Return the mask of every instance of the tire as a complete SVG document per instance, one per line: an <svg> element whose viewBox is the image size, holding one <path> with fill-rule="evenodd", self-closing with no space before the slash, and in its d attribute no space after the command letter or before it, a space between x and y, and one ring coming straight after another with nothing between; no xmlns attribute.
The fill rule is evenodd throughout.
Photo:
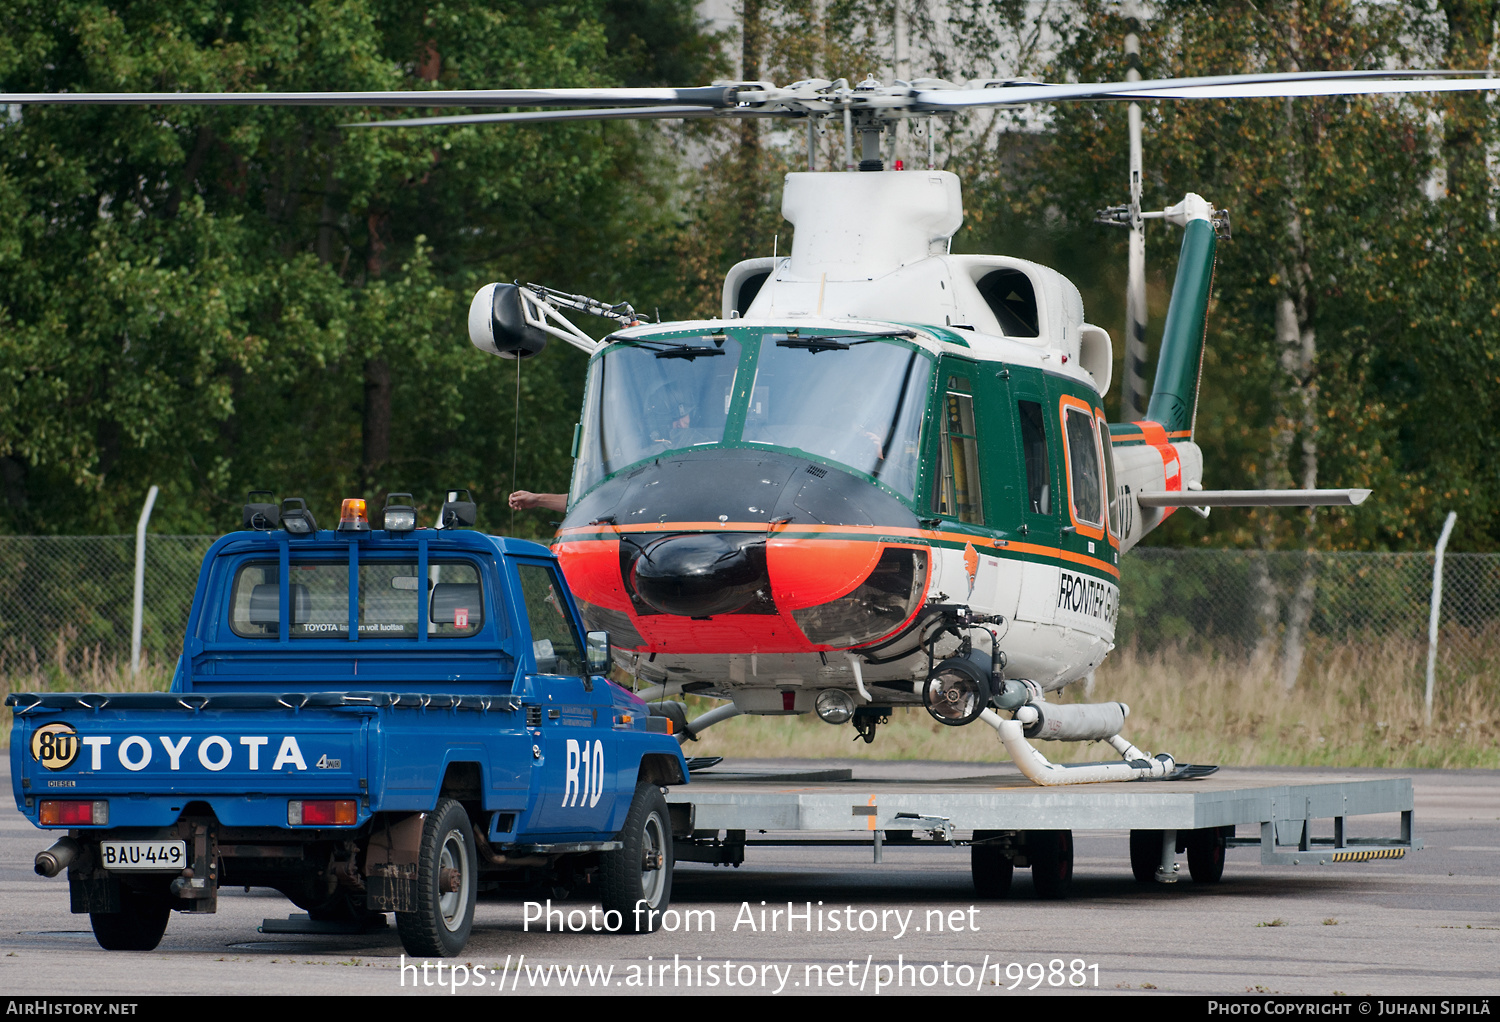
<svg viewBox="0 0 1500 1022"><path fill-rule="evenodd" d="M1204 828L1190 832L1186 844L1189 871L1194 883L1215 884L1222 879L1227 849L1227 835L1222 828Z"/></svg>
<svg viewBox="0 0 1500 1022"><path fill-rule="evenodd" d="M417 910L396 913L398 930L404 949L414 957L453 957L463 950L472 929L478 881L478 861L471 821L461 804L451 799L441 799L425 818L419 851ZM456 890L443 890L445 873Z"/></svg>
<svg viewBox="0 0 1500 1022"><path fill-rule="evenodd" d="M974 842L971 846L971 870L976 896L982 899L992 900L1005 898L1011 889L1014 871L1014 861L1007 849L998 844L982 844L983 839L1000 837L1005 831L976 831L973 836Z"/></svg>
<svg viewBox="0 0 1500 1022"><path fill-rule="evenodd" d="M666 801L658 787L647 782L637 786L620 838L623 848L601 855L600 890L604 910L619 912L622 932L652 933L660 923L660 915L670 904L673 860L672 833Z"/></svg>
<svg viewBox="0 0 1500 1022"><path fill-rule="evenodd" d="M1026 853L1031 866L1036 897L1046 900L1060 900L1066 898L1071 888L1073 872L1073 838L1070 830L1053 830L1049 831L1032 831L1027 833Z"/></svg>
<svg viewBox="0 0 1500 1022"><path fill-rule="evenodd" d="M1130 861L1132 872L1136 881L1143 884L1151 884L1155 882L1156 872L1161 863L1163 832L1159 830L1131 830L1130 835Z"/></svg>
<svg viewBox="0 0 1500 1022"><path fill-rule="evenodd" d="M118 951L152 951L158 946L167 927L170 914L170 900L164 895L145 894L125 889L120 891L121 911L114 913L90 913L91 925L98 944L105 950Z"/></svg>

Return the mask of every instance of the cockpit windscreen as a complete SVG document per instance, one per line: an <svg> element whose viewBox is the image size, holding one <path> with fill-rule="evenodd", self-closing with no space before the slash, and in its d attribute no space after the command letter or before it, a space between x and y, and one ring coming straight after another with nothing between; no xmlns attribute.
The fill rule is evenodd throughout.
<svg viewBox="0 0 1500 1022"><path fill-rule="evenodd" d="M743 436L744 441L796 449L846 465L876 478L900 493L910 497L915 489L918 466L918 444L932 360L914 347L886 339L856 335L820 340L768 333L762 338L755 379L746 414Z"/></svg>
<svg viewBox="0 0 1500 1022"><path fill-rule="evenodd" d="M669 451L723 441L741 350L737 339L720 334L667 340L643 339L611 347L592 362L586 392L582 435L575 480L575 495L610 473L638 461Z"/></svg>

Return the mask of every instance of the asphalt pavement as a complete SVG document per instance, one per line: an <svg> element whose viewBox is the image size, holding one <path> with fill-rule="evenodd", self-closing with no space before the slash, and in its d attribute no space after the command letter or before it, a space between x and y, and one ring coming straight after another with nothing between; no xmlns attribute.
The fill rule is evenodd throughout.
<svg viewBox="0 0 1500 1022"><path fill-rule="evenodd" d="M149 953L101 951L85 916L70 914L66 881L35 876L31 861L51 841L11 808L0 812L0 978L10 995L393 995L453 996L579 993L975 994L1012 997L1028 992L1246 994L1494 994L1500 991L1500 771L1350 771L1347 778L1411 776L1416 792L1415 831L1426 847L1401 859L1323 866L1261 866L1257 849L1232 849L1221 884L1165 884L1139 885L1131 878L1125 833L1077 832L1073 894L1062 903L1037 900L1023 868L1005 901L979 901L973 893L967 847L887 847L878 865L867 848L753 848L740 868L678 865L670 929L643 936L591 932L586 898L547 903L483 899L464 956L443 964L405 959L394 927L364 935L310 936L259 932L263 919L283 920L297 909L275 892L224 890L215 915L174 915L159 949ZM993 764L822 762L784 766L850 767L858 777L929 779L994 771ZM1283 768L1244 772L1247 779L1278 785L1329 772ZM1395 817L1362 821L1379 832L1394 833Z"/></svg>

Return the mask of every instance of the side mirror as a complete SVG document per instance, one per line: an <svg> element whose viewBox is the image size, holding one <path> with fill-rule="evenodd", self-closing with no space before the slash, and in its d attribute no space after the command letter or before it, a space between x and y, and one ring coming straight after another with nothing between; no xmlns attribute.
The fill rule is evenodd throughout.
<svg viewBox="0 0 1500 1022"><path fill-rule="evenodd" d="M612 668L612 653L608 631L591 631L586 634L586 668L589 675L607 676Z"/></svg>

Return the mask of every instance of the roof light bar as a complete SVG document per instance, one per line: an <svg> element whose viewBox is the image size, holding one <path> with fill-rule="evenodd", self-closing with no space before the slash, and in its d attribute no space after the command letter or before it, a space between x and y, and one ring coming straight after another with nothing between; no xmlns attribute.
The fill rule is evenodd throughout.
<svg viewBox="0 0 1500 1022"><path fill-rule="evenodd" d="M383 527L386 531L394 533L405 533L416 529L417 516L412 493L388 493L383 510ZM404 503L398 503L396 498L405 498Z"/></svg>
<svg viewBox="0 0 1500 1022"><path fill-rule="evenodd" d="M271 531L276 529L280 520L279 508L275 501L274 494L272 490L258 489L249 491L243 510L242 528L258 531ZM264 495L270 502L257 502L255 498L259 495Z"/></svg>
<svg viewBox="0 0 1500 1022"><path fill-rule="evenodd" d="M469 491L465 489L447 490L446 500L440 513L439 528L473 527L477 520L477 505L472 499ZM460 493L464 499L460 501Z"/></svg>
<svg viewBox="0 0 1500 1022"><path fill-rule="evenodd" d="M288 497L283 500L281 506L281 524L290 535L314 535L317 530L316 520L303 499L299 497Z"/></svg>
<svg viewBox="0 0 1500 1022"><path fill-rule="evenodd" d="M340 532L368 532L370 528L367 511L367 501L363 498L347 498L342 501L340 513L340 521L336 529Z"/></svg>

